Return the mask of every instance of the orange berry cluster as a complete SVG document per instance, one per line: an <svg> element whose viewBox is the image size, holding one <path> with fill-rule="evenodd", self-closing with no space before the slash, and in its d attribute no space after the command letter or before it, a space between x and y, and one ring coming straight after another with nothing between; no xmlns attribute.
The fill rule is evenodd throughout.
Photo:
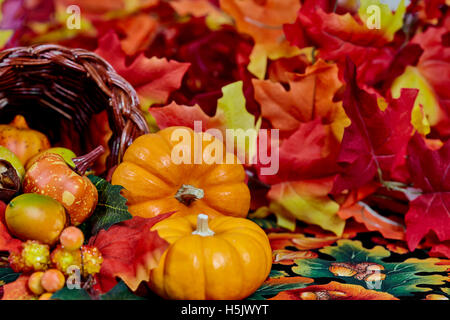
<svg viewBox="0 0 450 320"><path fill-rule="evenodd" d="M66 280L65 276L69 276L71 272L70 267L75 265L80 271L80 276L86 277L99 273L103 259L100 251L95 247L84 245L84 236L81 230L73 226L64 229L59 238L59 243L51 253L49 246L34 240L29 240L23 243L20 251L11 253L9 257L9 262L12 269L16 272L33 272L30 277L28 282L28 286L31 292L39 296L39 299L51 299L51 294L63 288L65 284Z"/></svg>

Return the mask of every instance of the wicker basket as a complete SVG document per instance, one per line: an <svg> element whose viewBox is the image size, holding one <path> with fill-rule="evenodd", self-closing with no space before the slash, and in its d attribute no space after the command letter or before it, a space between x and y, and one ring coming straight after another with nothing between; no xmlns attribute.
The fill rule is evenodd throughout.
<svg viewBox="0 0 450 320"><path fill-rule="evenodd" d="M93 133L89 125L93 116L106 110L108 121L112 134L108 142L110 153L106 161L106 172L120 162L125 150L137 136L150 132L140 107L138 97L132 86L114 71L111 65L94 53L81 49L71 49L56 45L38 45L30 47L17 47L0 52L0 123L9 123L17 113L24 115L32 128L44 132L53 144L59 145L63 135L71 140L73 151L85 153L93 148L87 142Z"/></svg>

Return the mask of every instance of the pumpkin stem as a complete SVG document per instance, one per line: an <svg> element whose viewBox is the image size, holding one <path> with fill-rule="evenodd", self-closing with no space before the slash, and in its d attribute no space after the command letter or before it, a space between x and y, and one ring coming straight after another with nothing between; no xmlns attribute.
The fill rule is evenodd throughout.
<svg viewBox="0 0 450 320"><path fill-rule="evenodd" d="M191 185L183 184L178 190L175 196L176 199L188 207L193 201L204 198L204 191Z"/></svg>
<svg viewBox="0 0 450 320"><path fill-rule="evenodd" d="M29 129L29 127L25 119L22 115L16 115L12 122L11 121L10 125L19 129Z"/></svg>
<svg viewBox="0 0 450 320"><path fill-rule="evenodd" d="M208 221L208 216L204 214L199 214L197 217L197 228L196 230L192 232L192 234L196 234L202 236L211 236L215 234L210 228L209 230Z"/></svg>
<svg viewBox="0 0 450 320"><path fill-rule="evenodd" d="M78 174L83 175L85 174L88 168L92 166L92 165L105 151L104 147L100 145L88 153L82 156L77 157L72 159L75 165L75 170Z"/></svg>

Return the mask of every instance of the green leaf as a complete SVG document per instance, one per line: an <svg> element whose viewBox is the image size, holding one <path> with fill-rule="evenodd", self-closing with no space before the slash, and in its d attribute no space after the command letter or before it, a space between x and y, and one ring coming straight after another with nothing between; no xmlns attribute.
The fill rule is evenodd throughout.
<svg viewBox="0 0 450 320"><path fill-rule="evenodd" d="M441 285L445 284L447 277L440 274L431 274L446 271L447 266L435 264L441 260L434 258L421 259L413 258L408 259L403 262L397 262L389 263L382 260L390 256L390 252L381 246L376 246L371 249L364 248L360 241L344 240L339 240L336 246L328 246L318 250L322 253L327 254L334 258L334 261L319 259L320 258L295 260L296 265L292 269L295 273L305 277L316 278L337 278L346 283L360 285L368 289L386 292L398 297L412 296L414 292L425 292L433 289L425 286ZM367 282L363 279L359 280L356 275L350 276L344 276L333 274L330 270L331 264L337 262L355 266L360 263L375 263L381 266L380 272L385 274L385 279L380 281L378 286L374 287L374 283Z"/></svg>
<svg viewBox="0 0 450 320"><path fill-rule="evenodd" d="M123 281L120 281L117 285L108 292L105 294L101 295L101 300L147 300L139 296L136 296L126 285Z"/></svg>
<svg viewBox="0 0 450 320"><path fill-rule="evenodd" d="M123 281L121 281L108 292L99 296L98 295L98 300L146 300L143 298L135 295L126 285ZM85 289L69 289L67 286L52 295L52 299L65 300L94 300Z"/></svg>
<svg viewBox="0 0 450 320"><path fill-rule="evenodd" d="M91 296L89 295L85 289L69 289L67 286L62 289L56 292L52 295L51 299L64 300L92 300Z"/></svg>
<svg viewBox="0 0 450 320"><path fill-rule="evenodd" d="M0 286L8 283L13 282L20 276L20 273L18 273L14 272L11 268L0 268Z"/></svg>
<svg viewBox="0 0 450 320"><path fill-rule="evenodd" d="M123 188L122 186L112 185L104 179L91 175L88 177L98 190L98 203L94 212L87 222L88 227L84 226L82 228L88 228L92 234L97 234L101 229L108 230L113 225L120 222L131 219L132 215L128 212L128 208L126 204L126 199L119 193Z"/></svg>

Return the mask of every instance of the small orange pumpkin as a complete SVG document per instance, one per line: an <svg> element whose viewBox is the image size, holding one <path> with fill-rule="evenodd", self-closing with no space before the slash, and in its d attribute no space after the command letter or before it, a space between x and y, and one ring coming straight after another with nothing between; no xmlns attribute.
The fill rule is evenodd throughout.
<svg viewBox="0 0 450 320"><path fill-rule="evenodd" d="M223 216L213 217L208 226L208 216L203 214L177 217L172 216L159 222L152 227L152 231L156 230L161 237L170 243L169 247L163 254L157 268L151 270L149 285L151 289L160 296L167 299L200 300L234 300L246 298L259 288L269 274L272 264L272 252L268 238L264 231L255 223L247 219Z"/></svg>
<svg viewBox="0 0 450 320"><path fill-rule="evenodd" d="M210 216L225 215L240 217L246 217L250 206L250 193L245 180L246 175L243 167L234 155L223 150L221 161L210 161L208 165L204 159L208 159L209 150L214 146L224 147L221 141L206 133L196 132L189 128L181 127L170 127L156 133L143 135L136 139L126 151L122 162L112 174L112 185L122 185L125 189L121 192L128 201L128 209L132 215L144 217L153 217L163 213L175 211L175 216L179 215L194 214L201 212ZM172 154L181 149L185 150L189 161L182 163L176 164ZM192 143L181 144L180 140L173 139L179 129L184 130ZM194 148L195 141L199 142L198 146Z"/></svg>
<svg viewBox="0 0 450 320"><path fill-rule="evenodd" d="M19 159L24 166L30 158L44 150L50 148L50 143L47 137L42 133L38 131L30 129L25 119L22 115L17 115L11 123L6 125L0 125L0 144L14 153Z"/></svg>

